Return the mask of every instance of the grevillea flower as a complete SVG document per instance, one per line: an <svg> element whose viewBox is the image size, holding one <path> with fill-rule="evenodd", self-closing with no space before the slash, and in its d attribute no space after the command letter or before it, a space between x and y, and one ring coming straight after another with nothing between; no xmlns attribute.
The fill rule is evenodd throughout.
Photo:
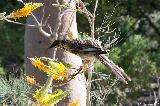
<svg viewBox="0 0 160 106"><path fill-rule="evenodd" d="M36 84L36 80L35 80L34 76L29 76L25 75L25 81L29 84L33 85Z"/></svg>
<svg viewBox="0 0 160 106"><path fill-rule="evenodd" d="M43 6L43 4L41 3L26 3L23 8L20 9L16 11L14 11L10 14L5 17L7 18L11 18L16 20L17 19L21 17L27 17L32 11L41 6Z"/></svg>
<svg viewBox="0 0 160 106"><path fill-rule="evenodd" d="M47 73L49 75L54 79L57 80L62 80L68 76L66 68L62 63L56 62L51 62L50 65L46 65L42 62L40 58L28 58L30 59L32 64L40 70Z"/></svg>
<svg viewBox="0 0 160 106"><path fill-rule="evenodd" d="M50 94L46 92L45 93L43 92L47 90L45 89L44 91L43 87L40 89L36 90L34 94L33 93L33 97L36 99L38 105L43 106L52 106L52 105L57 103L61 100L69 94L67 92L63 92L61 89L57 89L57 90Z"/></svg>

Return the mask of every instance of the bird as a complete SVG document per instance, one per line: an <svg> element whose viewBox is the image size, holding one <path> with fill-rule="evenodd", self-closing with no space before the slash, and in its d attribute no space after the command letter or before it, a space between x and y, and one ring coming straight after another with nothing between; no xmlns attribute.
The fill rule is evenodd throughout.
<svg viewBox="0 0 160 106"><path fill-rule="evenodd" d="M55 40L48 48L48 49L55 48L60 48L70 52L76 55L78 55L83 58L81 59L87 60L91 60L95 57L96 58L103 64L110 69L111 69L112 72L123 82L127 84L128 84L128 81L131 81L131 78L126 74L122 68L117 65L112 61L108 58L107 57L105 54L109 52L97 41L95 39L94 41L89 39L83 40L79 39L67 40L69 39L64 39L62 40Z"/></svg>

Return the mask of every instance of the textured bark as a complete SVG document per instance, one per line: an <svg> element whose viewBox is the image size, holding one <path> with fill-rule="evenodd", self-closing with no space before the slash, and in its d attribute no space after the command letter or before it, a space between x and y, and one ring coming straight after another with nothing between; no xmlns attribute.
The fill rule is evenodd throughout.
<svg viewBox="0 0 160 106"><path fill-rule="evenodd" d="M27 58L28 57L39 57L43 56L52 58L54 50L53 49L49 50L47 50L51 43L51 39L44 36L37 30L37 28L30 27L26 27L25 34L25 70L27 75L33 75L40 84L44 84L44 83L46 80L46 75L42 72L33 67ZM70 94L69 97L59 104L58 106L66 106L67 103L73 101L71 100L80 99L81 106L85 106L86 104L86 94L85 79L83 74L79 74L81 75L76 76L76 78L72 80L64 86L63 87L62 89L66 90L70 90ZM71 26L70 30L73 34L75 39L77 37L78 37L77 31L76 18L76 14L71 12L67 12L63 17L62 19L62 23L60 27L59 34L62 33L66 32L66 31L70 26L70 22L72 18L74 18L72 23ZM58 10L57 8L52 6L51 4L55 2L57 0L44 0L45 5L44 12L44 20L50 15L47 22L51 27L53 30L57 22L55 21L57 18ZM82 61L81 61L80 57L77 56L68 52L58 49L57 51L56 58L57 58L66 62L72 64L72 67L77 68L82 65ZM34 14L37 18L40 21L42 17L43 11L42 13L43 8L40 8L36 10L35 9ZM66 2L70 2L70 5L72 5L72 7L75 7L75 0L59 0L61 3L65 1ZM35 22L33 18L32 17L28 17L27 22L27 24L35 24ZM45 31L49 32L49 28L48 30L46 26ZM72 70L68 70L71 71L68 73L72 73ZM38 0L39 3L40 0Z"/></svg>

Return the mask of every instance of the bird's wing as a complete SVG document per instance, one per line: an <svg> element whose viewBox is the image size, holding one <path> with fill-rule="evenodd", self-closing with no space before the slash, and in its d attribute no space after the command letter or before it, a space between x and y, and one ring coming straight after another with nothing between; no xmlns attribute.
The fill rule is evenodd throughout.
<svg viewBox="0 0 160 106"><path fill-rule="evenodd" d="M85 53L98 54L106 54L107 53L101 46L97 45L96 44L94 41L86 40L82 43L82 51Z"/></svg>
<svg viewBox="0 0 160 106"><path fill-rule="evenodd" d="M86 52L91 53L93 52L93 54L97 54L98 52L98 55L101 51L102 53L102 49L98 47L96 47L92 45L84 45L82 49L82 51L88 53ZM105 51L104 55L106 53Z"/></svg>

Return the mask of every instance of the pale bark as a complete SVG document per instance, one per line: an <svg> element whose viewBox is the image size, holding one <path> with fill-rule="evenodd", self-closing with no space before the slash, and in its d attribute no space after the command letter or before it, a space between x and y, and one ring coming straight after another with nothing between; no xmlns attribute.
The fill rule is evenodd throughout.
<svg viewBox="0 0 160 106"><path fill-rule="evenodd" d="M44 83L46 80L46 75L35 68L34 68L26 57L39 57L43 56L52 58L53 56L53 49L49 50L47 50L51 43L51 38L46 37L41 34L37 29L37 28L30 27L26 27L25 34L25 70L27 75L33 75L40 84L44 84ZM73 101L71 100L80 99L81 106L85 106L86 104L86 94L85 79L83 74L81 74L75 77L76 78L69 82L64 86L63 87L64 90L70 90L70 94L68 98L68 99L65 100L65 102L61 102L58 106L66 106L67 103ZM73 15L73 12L68 12L63 16L62 21L62 23L60 27L59 34L62 33L66 32L67 30L70 26L71 19L74 18L72 23L71 26L70 30L73 34L75 39L76 38L78 37L77 31L76 18L76 14ZM51 27L53 30L57 22L55 21L57 18L58 10L57 8L52 6L51 4L55 2L57 0L44 0L45 5L44 14L44 20L50 15L47 22ZM77 68L82 65L82 61L81 61L80 57L79 57L68 52L58 49L57 51L56 58L57 58L66 62L72 64L72 67ZM35 10L33 14L36 16L39 21L40 21L42 16L43 12L42 13L43 8L38 8L40 9ZM35 24L35 22L33 18L32 17L28 17L27 22L29 24ZM71 0L70 5L71 3L72 7L75 7L75 0ZM68 0L58 0L62 3L63 1L68 2L70 1ZM49 32L49 30L46 26L45 31ZM72 70L70 70L70 73L72 73ZM39 0L37 1L40 2Z"/></svg>

